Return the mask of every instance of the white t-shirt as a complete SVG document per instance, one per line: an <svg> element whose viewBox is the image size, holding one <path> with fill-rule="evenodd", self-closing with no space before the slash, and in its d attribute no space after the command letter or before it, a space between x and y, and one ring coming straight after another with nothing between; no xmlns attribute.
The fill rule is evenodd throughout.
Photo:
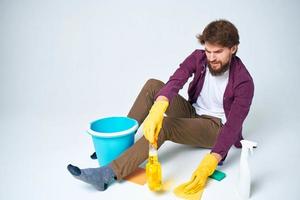
<svg viewBox="0 0 300 200"><path fill-rule="evenodd" d="M226 120L226 118L223 106L223 98L226 87L228 82L229 74L229 70L228 70L221 75L219 76L214 76L212 75L207 66L206 73L203 87L198 97L196 102L192 105L195 109L197 114L200 115L207 115L216 117L221 119L222 120L222 124L225 124Z"/></svg>

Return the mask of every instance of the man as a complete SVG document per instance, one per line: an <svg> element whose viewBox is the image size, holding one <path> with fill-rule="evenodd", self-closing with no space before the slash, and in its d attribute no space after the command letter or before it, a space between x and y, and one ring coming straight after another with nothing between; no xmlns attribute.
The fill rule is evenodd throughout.
<svg viewBox="0 0 300 200"><path fill-rule="evenodd" d="M196 50L182 62L180 66L170 78L166 84L158 80L152 79L148 80L140 92L131 109L128 116L137 120L139 124L143 124L143 130L144 136L118 158L106 167L82 169L72 165L68 165L69 172L76 178L93 185L99 190L104 191L115 179L120 180L130 174L143 162L147 159L149 142L158 148L167 140L182 144L192 145L204 148L211 148L211 152L204 156L198 167L192 175L191 179L185 186L185 192L197 191L205 185L208 176L212 174L218 165L224 161L231 146L241 147L240 141L242 137L242 125L249 111L254 93L254 86L252 78L240 59L236 55L239 43L238 31L232 23L226 20L217 20L210 23L197 38L204 47L204 50ZM178 92L193 74L193 79L189 85L188 91L189 99L185 100Z"/></svg>

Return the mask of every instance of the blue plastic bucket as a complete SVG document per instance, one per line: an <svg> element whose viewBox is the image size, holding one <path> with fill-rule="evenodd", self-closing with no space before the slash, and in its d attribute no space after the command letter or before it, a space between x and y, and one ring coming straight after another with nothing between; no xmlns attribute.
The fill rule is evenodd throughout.
<svg viewBox="0 0 300 200"><path fill-rule="evenodd" d="M134 137L136 132L138 128L138 122L132 118L124 117L109 117L105 118L99 119L91 123L88 132L92 137L93 142L99 164L100 166L104 166L108 164L115 159L122 153L131 146L134 142Z"/></svg>

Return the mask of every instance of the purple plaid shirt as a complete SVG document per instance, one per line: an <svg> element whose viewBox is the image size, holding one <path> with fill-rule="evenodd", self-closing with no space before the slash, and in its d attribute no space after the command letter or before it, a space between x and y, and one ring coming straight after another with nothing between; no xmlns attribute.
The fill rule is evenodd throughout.
<svg viewBox="0 0 300 200"><path fill-rule="evenodd" d="M237 56L233 56L231 62L228 83L225 90L223 100L223 106L227 120L221 129L218 137L211 151L220 154L224 160L226 157L229 150L233 144L237 147L241 147L240 141L242 139L242 125L249 111L254 93L254 84L251 76L242 62ZM207 60L204 50L196 50L184 60L162 89L156 94L156 98L161 95L167 97L171 103L174 96L177 95L180 90L191 76L194 75L193 79L189 85L188 91L189 101L191 104L196 102L204 83L207 61Z"/></svg>

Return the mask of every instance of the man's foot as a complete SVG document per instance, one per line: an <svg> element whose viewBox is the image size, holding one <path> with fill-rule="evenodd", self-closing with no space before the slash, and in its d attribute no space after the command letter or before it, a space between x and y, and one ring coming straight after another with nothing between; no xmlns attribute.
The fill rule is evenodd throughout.
<svg viewBox="0 0 300 200"><path fill-rule="evenodd" d="M97 159L97 156L95 151L90 157L92 158L90 159Z"/></svg>
<svg viewBox="0 0 300 200"><path fill-rule="evenodd" d="M97 168L93 168L81 169L77 167L70 164L67 167L68 171L76 178L82 181L92 185L97 189L101 191L103 191L107 189L110 184L114 182L116 178L115 174L110 166L105 166Z"/></svg>

